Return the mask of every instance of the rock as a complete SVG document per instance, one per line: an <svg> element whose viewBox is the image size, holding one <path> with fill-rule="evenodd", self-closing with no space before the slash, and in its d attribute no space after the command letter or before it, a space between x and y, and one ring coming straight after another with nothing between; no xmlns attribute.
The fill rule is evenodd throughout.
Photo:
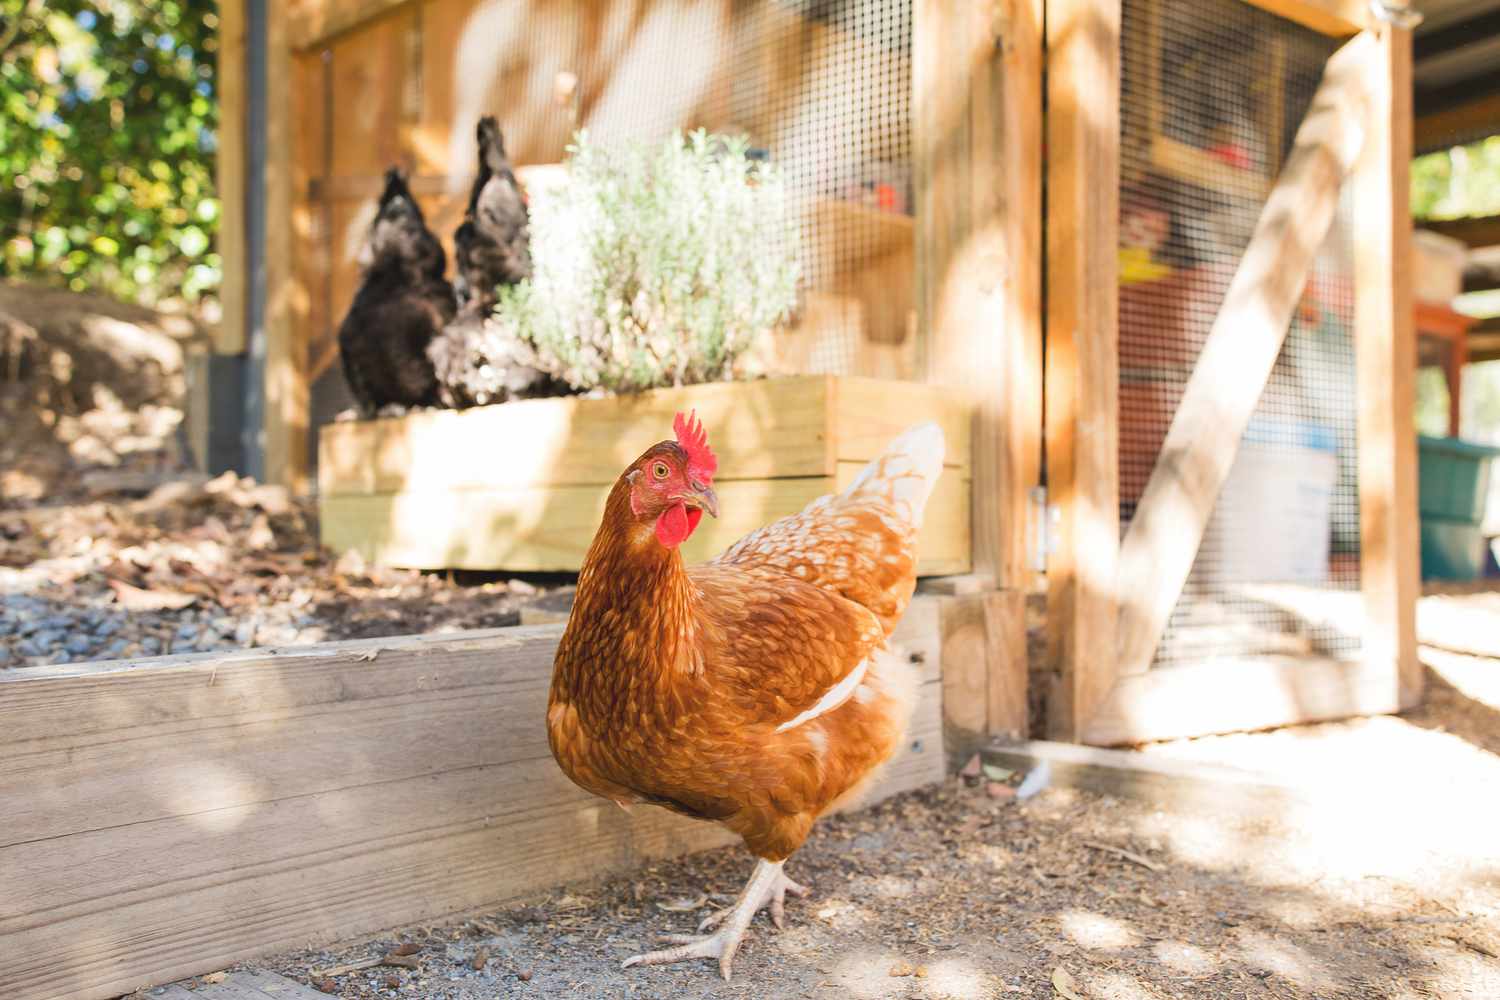
<svg viewBox="0 0 1500 1000"><path fill-rule="evenodd" d="M87 636L81 635L75 635L67 639L64 648L71 655L80 657L85 656L92 652L93 644Z"/></svg>
<svg viewBox="0 0 1500 1000"><path fill-rule="evenodd" d="M102 638L107 638L119 632L120 624L117 620L110 618L104 618L93 630L96 635Z"/></svg>
<svg viewBox="0 0 1500 1000"><path fill-rule="evenodd" d="M157 655L161 649L161 643L159 639L154 636L146 636L141 639L140 644L142 651L146 655Z"/></svg>
<svg viewBox="0 0 1500 1000"><path fill-rule="evenodd" d="M33 634L31 641L44 650L50 650L54 647L61 645L67 635L66 629L43 629Z"/></svg>
<svg viewBox="0 0 1500 1000"><path fill-rule="evenodd" d="M118 659L126 657L128 645L124 639L117 639L111 643L104 651L104 657L110 659Z"/></svg>

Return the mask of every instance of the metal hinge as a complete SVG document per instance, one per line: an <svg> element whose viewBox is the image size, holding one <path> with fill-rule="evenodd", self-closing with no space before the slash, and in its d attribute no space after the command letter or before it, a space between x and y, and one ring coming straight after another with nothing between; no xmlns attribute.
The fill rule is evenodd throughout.
<svg viewBox="0 0 1500 1000"><path fill-rule="evenodd" d="M1049 555L1058 549L1061 517L1060 509L1055 505L1048 504L1047 488L1043 486L1037 486L1030 489L1027 546L1029 567L1034 572L1043 573L1047 571Z"/></svg>

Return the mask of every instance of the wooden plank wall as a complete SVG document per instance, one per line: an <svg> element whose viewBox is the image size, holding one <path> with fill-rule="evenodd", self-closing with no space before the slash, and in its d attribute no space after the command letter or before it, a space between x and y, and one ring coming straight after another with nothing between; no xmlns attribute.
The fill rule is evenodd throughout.
<svg viewBox="0 0 1500 1000"><path fill-rule="evenodd" d="M564 883L731 841L723 830L644 806L627 813L572 786L551 760L542 723L559 625L43 669L0 673L0 994L10 1000L99 1000L181 977L216 970L262 952L354 937L397 925L486 908ZM898 630L897 641L922 664L924 683L908 743L872 794L874 800L941 779L943 771L939 637L935 603L919 597Z"/></svg>

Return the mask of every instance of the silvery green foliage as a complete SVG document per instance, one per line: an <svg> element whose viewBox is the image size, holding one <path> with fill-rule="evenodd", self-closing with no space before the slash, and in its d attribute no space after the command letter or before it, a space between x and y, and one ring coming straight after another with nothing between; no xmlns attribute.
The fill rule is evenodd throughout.
<svg viewBox="0 0 1500 1000"><path fill-rule="evenodd" d="M731 378L736 358L787 318L794 304L798 271L782 179L774 169L749 159L746 143L698 132L674 135L657 148L604 149L581 133L571 151L568 182L533 206L531 231L534 277L502 292L492 323L534 344L541 366L578 390L629 391Z"/></svg>

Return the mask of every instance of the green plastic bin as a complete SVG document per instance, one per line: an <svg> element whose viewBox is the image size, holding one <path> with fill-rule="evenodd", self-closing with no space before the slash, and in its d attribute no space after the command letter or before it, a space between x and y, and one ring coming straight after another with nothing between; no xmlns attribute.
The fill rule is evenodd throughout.
<svg viewBox="0 0 1500 1000"><path fill-rule="evenodd" d="M1481 531L1494 459L1500 456L1500 449L1455 439L1418 436L1422 576L1429 579L1472 580L1483 576L1485 562L1484 540Z"/></svg>
<svg viewBox="0 0 1500 1000"><path fill-rule="evenodd" d="M1418 437L1420 487L1419 496L1420 511L1423 517L1432 516L1448 520L1477 524L1482 521L1488 492L1492 460L1500 454L1500 449L1451 438Z"/></svg>

